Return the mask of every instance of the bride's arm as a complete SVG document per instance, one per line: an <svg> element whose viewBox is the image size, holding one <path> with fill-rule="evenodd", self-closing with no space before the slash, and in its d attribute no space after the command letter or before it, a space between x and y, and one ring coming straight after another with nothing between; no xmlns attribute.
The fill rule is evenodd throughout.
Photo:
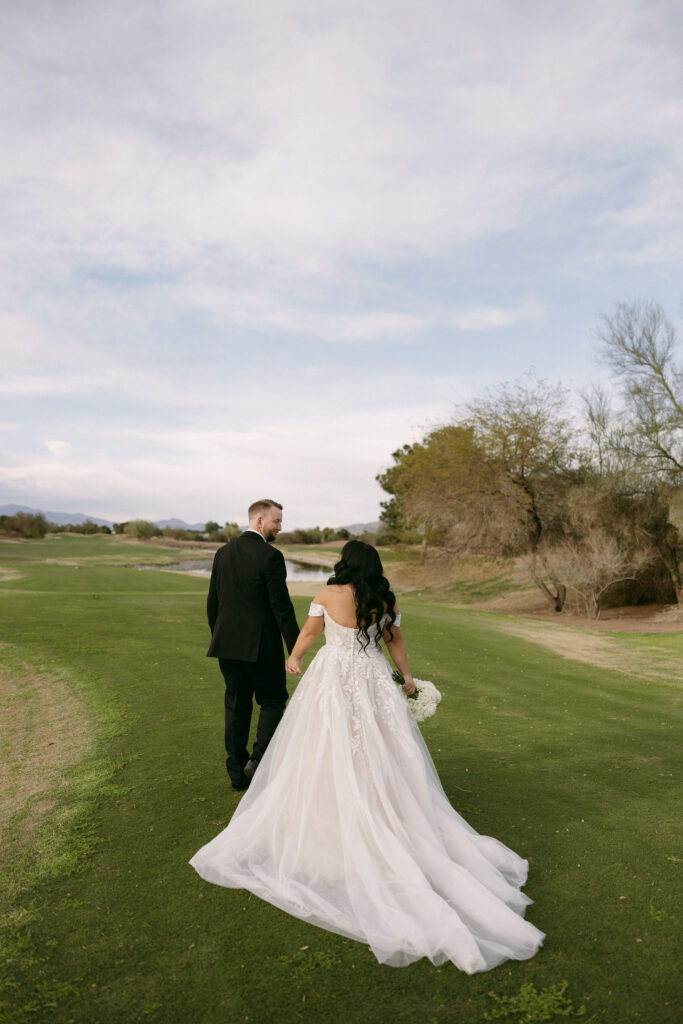
<svg viewBox="0 0 683 1024"><path fill-rule="evenodd" d="M321 615L317 616L309 616L300 633L293 649L285 665L286 671L291 674L300 675L302 670L303 657L308 650L323 631L324 623L324 617Z"/></svg>
<svg viewBox="0 0 683 1024"><path fill-rule="evenodd" d="M402 688L407 695L412 694L416 689L410 669L405 642L399 626L391 625L391 636L388 627L383 630L383 638L390 657L396 667L401 673L404 679L404 683Z"/></svg>

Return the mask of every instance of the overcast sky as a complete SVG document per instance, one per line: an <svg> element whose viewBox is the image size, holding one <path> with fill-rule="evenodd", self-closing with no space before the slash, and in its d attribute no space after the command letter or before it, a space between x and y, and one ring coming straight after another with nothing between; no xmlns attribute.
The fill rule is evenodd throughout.
<svg viewBox="0 0 683 1024"><path fill-rule="evenodd" d="M285 503L285 527L376 519L381 492L373 479L397 449L484 388L528 371L578 390L602 373L595 360L594 325L619 299L654 298L679 319L683 294L683 5L677 0L219 0L109 0L0 0L0 175L0 501L121 519L143 516L243 522L249 501L267 495Z"/></svg>

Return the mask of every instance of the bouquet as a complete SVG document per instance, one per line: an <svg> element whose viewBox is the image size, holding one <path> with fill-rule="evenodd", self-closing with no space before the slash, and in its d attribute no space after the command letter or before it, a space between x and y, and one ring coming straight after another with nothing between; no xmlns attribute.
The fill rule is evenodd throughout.
<svg viewBox="0 0 683 1024"><path fill-rule="evenodd" d="M414 719L419 723L430 717L436 712L437 707L443 696L432 682L414 678L416 690L407 697L409 710ZM398 685L403 686L405 679L398 669L395 669L391 676Z"/></svg>

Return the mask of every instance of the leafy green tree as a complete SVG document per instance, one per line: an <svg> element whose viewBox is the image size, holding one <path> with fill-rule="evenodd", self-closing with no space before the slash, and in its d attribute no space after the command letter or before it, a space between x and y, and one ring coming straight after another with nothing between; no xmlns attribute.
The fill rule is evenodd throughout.
<svg viewBox="0 0 683 1024"><path fill-rule="evenodd" d="M420 443L405 446L393 454L394 464L377 478L383 488L393 496L382 512L382 522L398 531L417 527L427 544L442 543L452 550L501 554L517 554L537 548L545 534L556 532L561 518L562 493L577 470L577 451L573 445L570 425L563 413L564 391L541 381L507 383L469 404L460 417L428 434Z"/></svg>
<svg viewBox="0 0 683 1024"><path fill-rule="evenodd" d="M480 499L488 488L483 482L488 470L474 439L473 430L460 424L451 424L436 429L427 435L422 442L404 446L393 453L394 464L377 478L380 485L392 495L391 501L385 503L381 518L387 530L393 530L400 537L409 537L411 530L417 530L423 542L423 555L429 544L449 544L456 547L462 544L462 532L467 532L470 546L475 543L471 533L470 512L473 498Z"/></svg>
<svg viewBox="0 0 683 1024"><path fill-rule="evenodd" d="M153 537L162 535L162 531L153 523L149 521L140 519L136 519L125 524L124 532L128 535L141 539L150 539Z"/></svg>
<svg viewBox="0 0 683 1024"><path fill-rule="evenodd" d="M8 536L16 536L28 539L40 539L46 535L48 528L48 524L42 512L36 514L19 512L12 516L0 516L0 532Z"/></svg>
<svg viewBox="0 0 683 1024"><path fill-rule="evenodd" d="M241 535L242 531L237 522L226 522L221 532L220 530L222 539L226 543L237 538Z"/></svg>

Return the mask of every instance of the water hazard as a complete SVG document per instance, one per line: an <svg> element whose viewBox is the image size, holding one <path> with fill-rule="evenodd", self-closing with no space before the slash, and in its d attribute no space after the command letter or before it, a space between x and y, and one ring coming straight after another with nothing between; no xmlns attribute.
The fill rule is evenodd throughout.
<svg viewBox="0 0 683 1024"><path fill-rule="evenodd" d="M297 562L285 559L288 580L292 581L313 582L326 582L332 572L332 568L311 563ZM183 572L209 577L211 573L212 559L197 559L195 560L185 560L163 566L153 565L136 567L143 570L153 570Z"/></svg>

